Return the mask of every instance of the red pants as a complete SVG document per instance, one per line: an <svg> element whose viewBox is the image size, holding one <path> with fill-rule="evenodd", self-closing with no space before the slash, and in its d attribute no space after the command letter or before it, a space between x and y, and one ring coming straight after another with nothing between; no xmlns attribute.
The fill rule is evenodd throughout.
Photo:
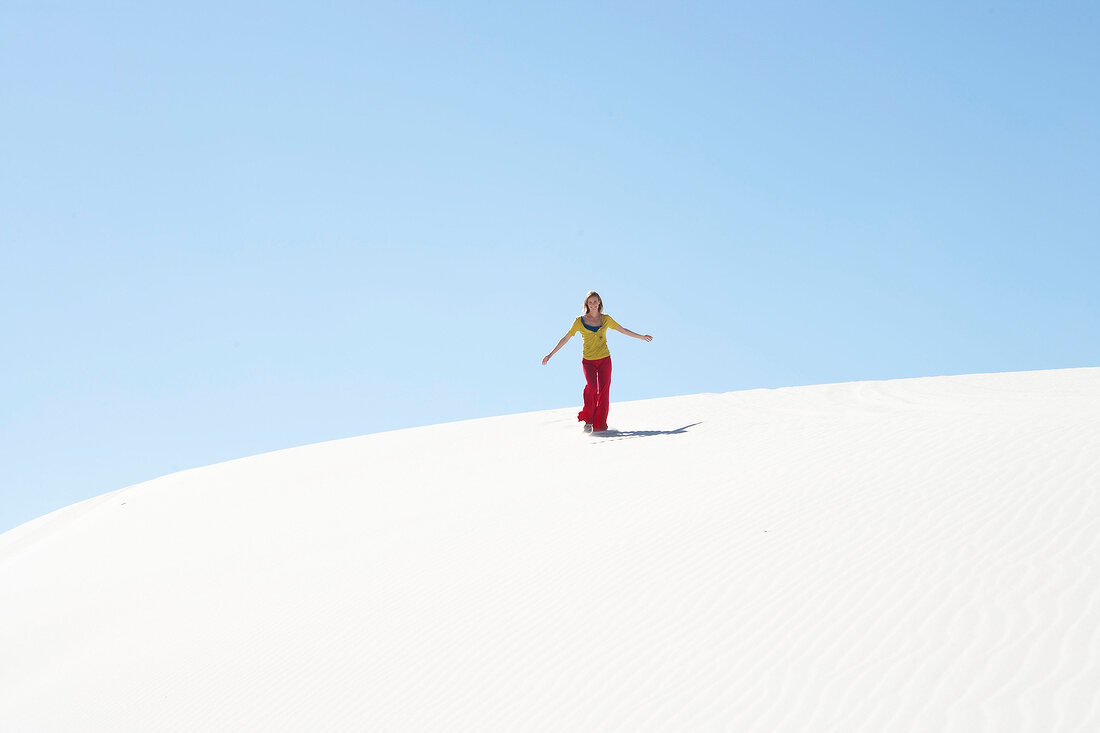
<svg viewBox="0 0 1100 733"><path fill-rule="evenodd" d="M586 386L584 390L584 407L578 415L578 421L592 424L594 430L606 430L609 407L609 390L611 379L612 365L610 356L597 360L591 360L581 359L586 381Z"/></svg>

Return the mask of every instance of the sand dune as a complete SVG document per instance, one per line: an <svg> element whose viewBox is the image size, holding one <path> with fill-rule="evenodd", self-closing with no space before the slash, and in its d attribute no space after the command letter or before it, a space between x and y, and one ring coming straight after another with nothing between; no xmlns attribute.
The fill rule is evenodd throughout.
<svg viewBox="0 0 1100 733"><path fill-rule="evenodd" d="M1100 368L856 383L692 396L614 404L607 435L583 436L571 408L396 431L273 453L172 475L77 504L0 535L0 730L17 732L110 731L446 730L451 731L1100 731Z"/></svg>

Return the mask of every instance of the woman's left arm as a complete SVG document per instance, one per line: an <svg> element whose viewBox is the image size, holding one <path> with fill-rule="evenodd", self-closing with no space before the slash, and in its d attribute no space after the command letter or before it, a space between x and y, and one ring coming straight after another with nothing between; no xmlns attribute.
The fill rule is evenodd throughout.
<svg viewBox="0 0 1100 733"><path fill-rule="evenodd" d="M650 335L640 335L622 326L617 324L615 329L624 334L644 341L651 342L654 338Z"/></svg>

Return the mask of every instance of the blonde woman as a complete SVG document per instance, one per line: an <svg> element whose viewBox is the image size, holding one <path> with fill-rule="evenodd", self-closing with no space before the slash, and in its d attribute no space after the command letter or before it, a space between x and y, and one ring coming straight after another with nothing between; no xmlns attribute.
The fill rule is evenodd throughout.
<svg viewBox="0 0 1100 733"><path fill-rule="evenodd" d="M650 335L640 335L621 326L610 316L603 313L602 299L596 291L590 291L585 298L583 315L576 318L570 330L542 361L543 366L577 333L581 334L583 341L583 353L582 364L586 380L586 386L583 394L584 406L578 415L578 420L585 423L584 432L600 432L606 430L609 407L609 391L612 368L610 354L606 341L606 331L611 328L629 336L649 342L654 338Z"/></svg>

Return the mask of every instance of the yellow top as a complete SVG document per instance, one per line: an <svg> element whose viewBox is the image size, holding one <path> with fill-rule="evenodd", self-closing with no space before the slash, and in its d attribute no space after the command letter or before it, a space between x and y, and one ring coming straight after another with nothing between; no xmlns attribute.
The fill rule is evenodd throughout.
<svg viewBox="0 0 1100 733"><path fill-rule="evenodd" d="M619 324L607 314L602 314L602 324L598 330L594 332L590 330L583 321L583 317L577 317L569 333L570 337L575 333L581 333L583 340L583 358L587 360L596 360L611 356L606 343L606 332L609 327L619 328Z"/></svg>

